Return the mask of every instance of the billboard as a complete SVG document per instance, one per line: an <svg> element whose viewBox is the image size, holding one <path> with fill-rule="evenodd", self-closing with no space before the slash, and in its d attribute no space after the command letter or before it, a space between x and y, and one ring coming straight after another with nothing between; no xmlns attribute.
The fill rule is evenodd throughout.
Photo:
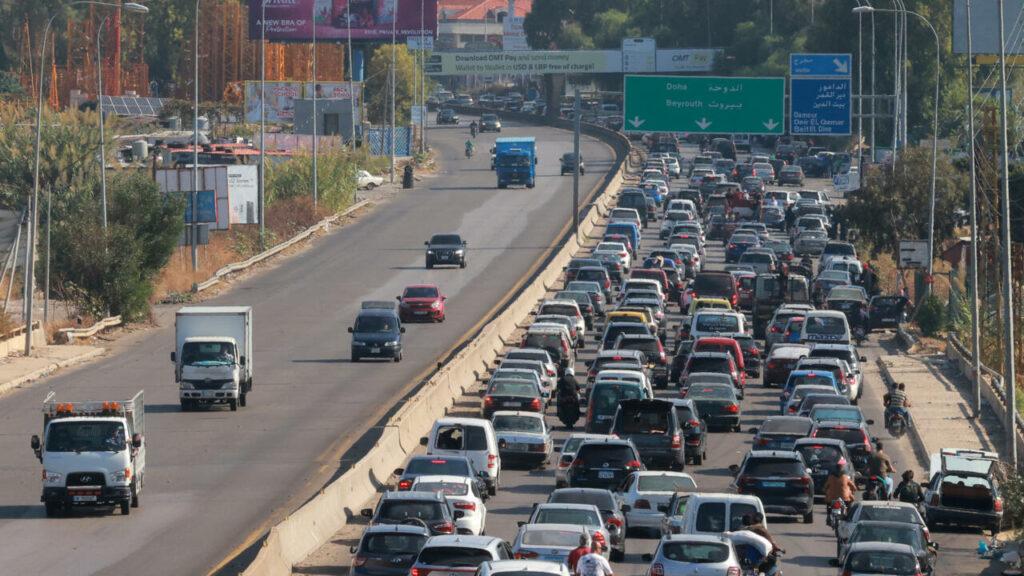
<svg viewBox="0 0 1024 576"><path fill-rule="evenodd" d="M687 48L683 49L656 49L656 68L659 73L675 73L708 72L712 71L714 63L716 50L710 49L698 49Z"/></svg>
<svg viewBox="0 0 1024 576"><path fill-rule="evenodd" d="M529 49L523 25L525 17L516 17L509 15L504 18L503 23L503 50L508 51L525 51Z"/></svg>
<svg viewBox="0 0 1024 576"><path fill-rule="evenodd" d="M428 58L424 68L427 75L483 75L516 74L573 73L622 73L622 56L620 50L579 50L577 51L555 51L435 53Z"/></svg>
<svg viewBox="0 0 1024 576"><path fill-rule="evenodd" d="M998 23L999 15L997 2L972 2L971 6L972 54L999 54L999 29ZM1005 50L1007 54L1024 54L1024 37L1021 33L1020 16L1024 8L1024 0L1004 0L1004 22ZM953 0L953 53L966 54L967 50L966 0Z"/></svg>
<svg viewBox="0 0 1024 576"><path fill-rule="evenodd" d="M249 26L249 39L259 39L261 35L261 1L265 12L265 37L271 41L288 41L311 42L313 33L311 15L315 13L317 41L344 40L348 38L349 30L348 16L351 15L351 39L356 40L389 40L394 30L398 40L403 41L410 36L430 35L436 37L437 21L437 0L278 0L248 0Z"/></svg>
<svg viewBox="0 0 1024 576"><path fill-rule="evenodd" d="M265 90L261 91L260 82L256 81L247 81L245 93L245 122L260 122L260 109L261 93L265 94L266 102L264 107L266 123L291 123L294 119L295 100L302 98L303 82L266 82Z"/></svg>

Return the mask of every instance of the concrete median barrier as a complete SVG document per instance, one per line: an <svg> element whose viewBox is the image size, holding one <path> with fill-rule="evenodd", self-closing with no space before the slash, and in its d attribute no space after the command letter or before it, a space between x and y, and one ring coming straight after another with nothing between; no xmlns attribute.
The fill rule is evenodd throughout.
<svg viewBox="0 0 1024 576"><path fill-rule="evenodd" d="M271 529L256 557L242 574L246 576L274 576L291 574L291 568L319 547L348 523L351 516L359 513L358 508L384 488L392 474L419 445L419 438L427 434L436 419L445 415L447 410L490 369L496 351L500 351L513 336L519 325L545 294L548 286L560 285L563 269L579 248L576 238L569 234L556 252L526 286L453 357L392 415L375 446L339 478L332 482L319 494ZM585 239L599 221L598 207L604 207L617 191L629 155L630 143L624 136L589 124L583 131L606 142L617 153L614 169L603 178L596 189L596 195L581 208L580 234ZM527 121L572 129L570 122L519 114Z"/></svg>

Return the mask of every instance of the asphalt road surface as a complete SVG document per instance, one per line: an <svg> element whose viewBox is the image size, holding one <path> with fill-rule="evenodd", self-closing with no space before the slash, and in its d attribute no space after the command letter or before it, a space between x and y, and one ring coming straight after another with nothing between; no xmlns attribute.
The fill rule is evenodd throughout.
<svg viewBox="0 0 1024 576"><path fill-rule="evenodd" d="M476 157L464 159L463 144L469 135L465 118L461 127L430 127L430 143L439 152L440 172L283 263L242 282L208 304L254 306L254 388L247 407L231 414L225 407L182 414L169 354L173 347L173 325L155 330L132 348L94 364L0 398L0 564L5 574L205 574L258 532L306 500L334 474L346 446L362 434L503 298L543 255L570 219L571 177L559 177L559 154L572 148L572 133L554 129L508 124L500 136L536 136L541 153L536 188L498 190L487 152L495 135L478 135ZM65 400L127 399L144 388L147 402L147 481L139 507L127 517L105 511L45 520L40 502L40 466L29 447L29 436L42 433L41 401L49 389ZM410 325L404 339L404 361L350 364L348 327L363 300L392 300L406 284L438 283L448 298L447 322L439 325ZM469 241L468 268L424 270L423 242L435 232L459 232ZM585 195L612 164L611 148L586 137L580 143L589 168L580 188ZM224 568L224 573L236 573L245 566L238 561Z"/></svg>
<svg viewBox="0 0 1024 576"><path fill-rule="evenodd" d="M760 378L753 379L748 376L746 397L742 402L742 428L738 433L712 432L708 442L708 460L701 466L687 464L685 471L694 476L700 491L727 491L732 479L728 466L740 463L751 446L751 428L757 427L765 417L778 414L778 388L763 388ZM546 467L534 470L503 469L501 487L498 494L487 502L487 534L513 541L517 532L517 521L527 521L534 503L543 502L554 488L554 464L558 450L568 433L555 416L553 406L547 413L548 424L555 430L555 455ZM768 516L769 531L787 552L781 560L786 576L835 574L839 571L829 563L835 553L835 540L825 523L824 504L819 501L812 524L803 524L798 517ZM923 463L918 463L908 438L894 439L884 430L881 398L885 391L876 363L879 357L895 352L894 334L874 333L859 352L869 360L861 365L865 371L865 390L859 404L868 418L877 422L871 429L872 433L885 443L886 450L899 472L909 468L915 469L918 479L928 475ZM979 574L990 564L973 553L979 539L989 540L989 533L981 534L976 530L951 531L945 527L931 533L940 546L938 575ZM650 564L642 560L642 554L655 552L658 542L656 538L630 537L627 541L625 561L612 566L617 576L646 576ZM705 257L705 270L724 269L724 252L719 241L708 242ZM348 560L347 556L331 566L319 566L300 569L303 574L347 574ZM577 362L578 370L584 370L582 361L593 358L594 350L592 335L601 333L604 322L598 322L594 330L588 332L588 344ZM657 237L658 225L651 225L644 232L642 253L662 244ZM831 183L826 179L808 179L803 189L831 189ZM678 323L680 317L678 307L673 305L670 311L669 328ZM463 402L461 413L476 415L473 411L478 402ZM672 387L667 390L655 390L658 397L678 394L677 388ZM684 150L684 157L694 156L696 148ZM582 431L582 418L574 431ZM358 540L350 540L344 544L355 544ZM670 337L669 351L675 341Z"/></svg>

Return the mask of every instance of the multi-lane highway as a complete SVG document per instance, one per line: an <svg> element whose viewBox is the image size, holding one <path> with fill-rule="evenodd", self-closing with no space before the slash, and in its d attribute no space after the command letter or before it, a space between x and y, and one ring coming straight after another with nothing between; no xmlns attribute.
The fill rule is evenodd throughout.
<svg viewBox="0 0 1024 576"><path fill-rule="evenodd" d="M761 380L748 378L746 398L742 402L742 431L737 433L713 432L709 439L708 460L701 466L687 465L686 471L694 476L701 491L728 491L732 479L728 466L740 463L751 446L751 428L757 427L765 417L778 414L778 388L763 388ZM487 502L487 534L513 541L517 532L517 522L527 520L534 502L543 502L554 488L553 463L557 457L557 450L568 434L555 416L553 408L548 410L547 421L554 430L556 453L547 467L537 470L503 470L501 491ZM769 516L768 525L771 533L786 550L782 561L786 575L819 575L837 573L829 561L834 558L835 541L830 528L826 527L823 504L818 503L813 524L804 524L796 517ZM918 478L927 477L927 472L917 460L907 438L891 439L884 429L881 397L885 390L875 361L895 350L892 334L876 333L860 350L869 360L864 364L866 389L860 403L866 417L877 422L870 429L885 445L898 470L915 469ZM940 543L939 574L980 574L988 565L988 561L979 559L974 550L979 539L989 537L974 531L955 532L943 529L933 532L934 539ZM350 526L339 535L334 546L329 545L314 554L300 570L304 574L348 574L348 546L358 543L361 526ZM649 563L642 560L642 554L655 552L658 540L654 538L631 537L627 541L625 562L612 564L617 576L648 574ZM724 253L720 242L714 241L707 245L705 269L723 269ZM457 403L463 415L479 416L479 400L470 395ZM644 231L643 252L662 244L657 237L658 225L651 225ZM804 189L830 189L830 181L823 179L809 179ZM593 357L592 339L576 365ZM669 326L674 326L679 320L678 308L672 305ZM674 387L666 391L658 391L659 396L679 394ZM696 148L684 151L684 156L694 156ZM577 424L576 431L581 431L582 421ZM600 333L600 322L593 332Z"/></svg>
<svg viewBox="0 0 1024 576"><path fill-rule="evenodd" d="M133 346L96 363L0 397L0 542L0 572L11 574L204 574L315 492L335 473L344 450L370 427L525 276L553 244L570 218L571 178L559 176L558 155L572 146L571 132L506 123L502 136L536 136L541 150L536 189L497 190L487 152L495 135L477 136L478 153L472 160L463 159L463 143L469 136L464 119L463 127L431 127L431 144L438 153L439 172L286 261L239 283L209 304L254 306L254 388L247 407L233 413L223 409L180 413L169 353L173 347L173 326L156 328ZM45 520L40 502L40 467L29 448L29 436L42 432L41 401L49 389L65 400L128 398L141 388L146 392L148 468L141 506L125 518L117 513L75 514L67 518ZM362 300L392 300L406 284L437 283L448 297L447 321L440 325L408 325L403 362L350 363L347 332ZM459 232L470 243L468 268L424 270L423 241L435 232ZM580 189L589 191L614 160L609 146L586 137L580 143L589 168ZM244 566L237 561L224 570L235 574Z"/></svg>

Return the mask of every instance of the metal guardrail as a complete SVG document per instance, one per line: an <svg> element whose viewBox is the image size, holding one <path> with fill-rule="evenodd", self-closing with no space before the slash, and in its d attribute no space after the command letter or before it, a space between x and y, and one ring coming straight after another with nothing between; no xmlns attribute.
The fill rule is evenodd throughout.
<svg viewBox="0 0 1024 576"><path fill-rule="evenodd" d="M265 260L306 239L319 230L326 230L330 225L339 219L371 203L371 200L363 200L354 204L345 210L324 219L289 239L265 251L255 255L243 261L226 265L215 272L214 276L205 281L193 284L192 291L197 293L207 289L219 283L223 277L247 268Z"/></svg>
<svg viewBox="0 0 1024 576"><path fill-rule="evenodd" d="M72 344L76 338L88 338L93 336L104 329L118 325L122 323L122 319L121 315L105 318L88 328L63 328L58 331L65 336L69 344Z"/></svg>

